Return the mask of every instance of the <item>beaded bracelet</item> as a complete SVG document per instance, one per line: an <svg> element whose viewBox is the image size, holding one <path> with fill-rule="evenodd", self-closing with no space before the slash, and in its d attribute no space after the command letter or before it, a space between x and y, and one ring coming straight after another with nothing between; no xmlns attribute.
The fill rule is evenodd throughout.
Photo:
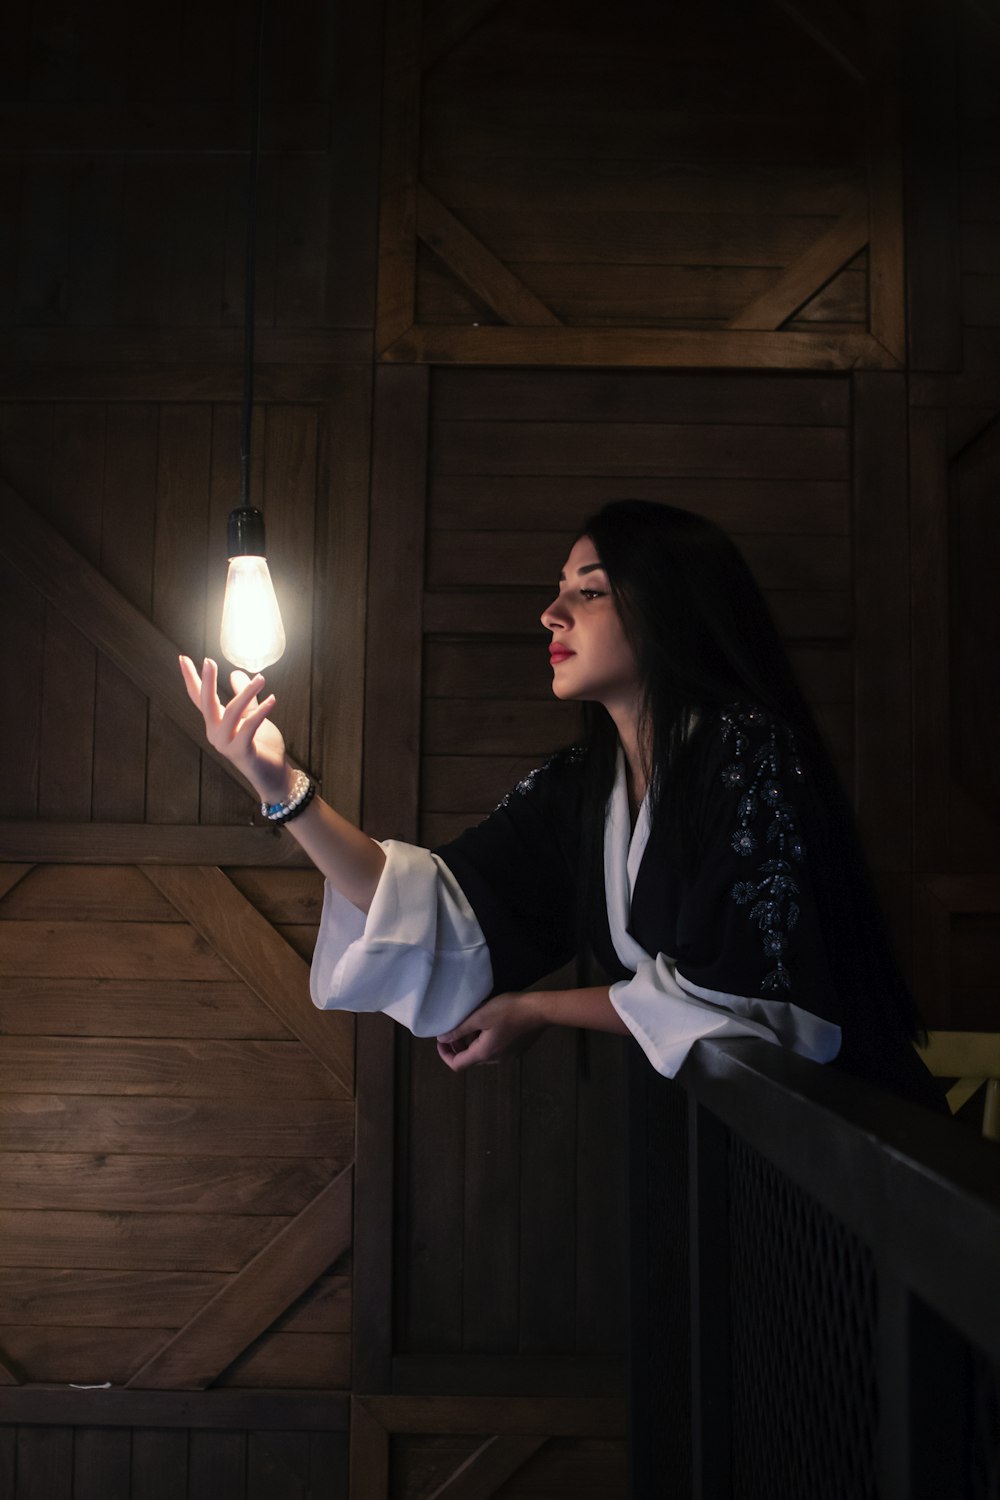
<svg viewBox="0 0 1000 1500"><path fill-rule="evenodd" d="M280 825L286 823L303 812L316 794L318 784L303 770L295 770L291 791L286 800L270 804L261 802L261 815L272 823Z"/></svg>

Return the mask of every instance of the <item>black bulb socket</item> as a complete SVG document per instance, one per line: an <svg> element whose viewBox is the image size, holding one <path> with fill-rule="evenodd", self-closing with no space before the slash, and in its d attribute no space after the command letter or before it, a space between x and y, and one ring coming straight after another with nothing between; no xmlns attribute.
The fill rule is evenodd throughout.
<svg viewBox="0 0 1000 1500"><path fill-rule="evenodd" d="M259 509L252 507L240 507L230 512L227 527L228 555L230 559L240 556L262 557L266 555L264 517Z"/></svg>

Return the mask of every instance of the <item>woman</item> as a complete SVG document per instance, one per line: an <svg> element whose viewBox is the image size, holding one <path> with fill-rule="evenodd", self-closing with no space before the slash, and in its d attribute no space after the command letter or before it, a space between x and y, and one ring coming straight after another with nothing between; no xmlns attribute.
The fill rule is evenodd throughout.
<svg viewBox="0 0 1000 1500"><path fill-rule="evenodd" d="M247 777L271 820L285 823L328 881L313 970L312 994L317 1005L386 1012L420 1035L436 1035L441 1059L454 1071L511 1055L551 1023L633 1035L657 1071L672 1077L697 1038L755 1036L860 1074L901 1094L935 1105L938 1093L910 1046L918 1022L884 938L843 794L759 592L737 549L717 526L673 507L628 500L609 503L587 523L567 557L557 596L545 611L555 696L585 704L585 744L559 753L511 792L487 821L434 852L392 842L377 845L317 797L311 780L291 766L270 715L275 698L256 699L264 680L233 674L235 697L225 709L218 699L215 664L207 660L201 675L182 657L187 691L204 715L209 741ZM526 992L526 987L583 953L594 957L606 981L577 988Z"/></svg>

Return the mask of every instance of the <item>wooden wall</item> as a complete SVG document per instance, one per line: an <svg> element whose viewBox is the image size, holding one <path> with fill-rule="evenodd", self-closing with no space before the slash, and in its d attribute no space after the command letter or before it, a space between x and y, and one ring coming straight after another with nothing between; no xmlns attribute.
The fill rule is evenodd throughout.
<svg viewBox="0 0 1000 1500"><path fill-rule="evenodd" d="M625 1495L624 1051L616 1041L549 1035L513 1066L457 1078L389 1022L313 1012L305 983L321 890L289 839L259 825L247 794L200 744L174 655L216 651L225 514L236 501L249 13L229 0L189 12L101 3L19 13L5 36L0 145L0 606L7 729L0 755L0 1487L15 1500L71 1496L383 1497ZM540 613L580 520L614 495L661 497L712 516L736 536L768 597L854 797L900 944L931 1022L994 1027L1000 917L992 665L1000 637L992 570L1000 381L999 31L983 5L855 0L843 4L529 5L522 0L387 0L386 8L310 3L273 11L267 55L260 244L255 482L289 626L289 653L270 675L293 750L372 834L438 842L484 813L514 779L574 733L573 710L550 699Z"/></svg>

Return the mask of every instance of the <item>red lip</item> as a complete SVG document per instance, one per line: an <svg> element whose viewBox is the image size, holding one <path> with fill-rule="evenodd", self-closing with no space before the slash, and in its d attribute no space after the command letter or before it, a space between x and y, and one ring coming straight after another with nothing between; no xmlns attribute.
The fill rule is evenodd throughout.
<svg viewBox="0 0 1000 1500"><path fill-rule="evenodd" d="M575 653L562 646L550 646L549 650L550 658L550 662L554 664L574 655Z"/></svg>

